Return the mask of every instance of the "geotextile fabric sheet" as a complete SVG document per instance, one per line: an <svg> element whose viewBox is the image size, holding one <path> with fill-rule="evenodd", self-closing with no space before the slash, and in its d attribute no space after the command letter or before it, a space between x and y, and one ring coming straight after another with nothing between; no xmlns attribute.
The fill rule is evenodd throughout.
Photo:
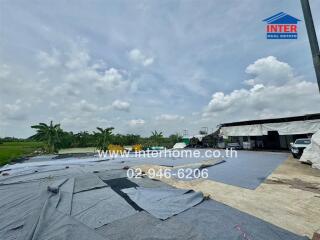
<svg viewBox="0 0 320 240"><path fill-rule="evenodd" d="M179 189L156 188L156 189L139 187L137 188L129 188L121 190L128 195L132 201L133 201L140 207L155 217L164 220L172 216L180 213L186 210L191 207L196 205L203 201L203 197L202 193Z"/></svg>

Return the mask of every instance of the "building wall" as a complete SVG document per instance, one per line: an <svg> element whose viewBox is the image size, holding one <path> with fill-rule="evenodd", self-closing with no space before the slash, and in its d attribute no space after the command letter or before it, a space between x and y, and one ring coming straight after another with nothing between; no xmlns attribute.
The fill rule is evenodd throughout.
<svg viewBox="0 0 320 240"><path fill-rule="evenodd" d="M228 139L229 142L235 142L239 143L243 148L243 142L247 142L250 141L252 149L290 149L290 143L294 142L296 139L301 138L306 138L311 137L311 134L300 134L298 135L279 135L277 139L275 140L278 144L274 144L270 142L270 138L267 137L269 136L250 136L246 137L240 136L230 136Z"/></svg>

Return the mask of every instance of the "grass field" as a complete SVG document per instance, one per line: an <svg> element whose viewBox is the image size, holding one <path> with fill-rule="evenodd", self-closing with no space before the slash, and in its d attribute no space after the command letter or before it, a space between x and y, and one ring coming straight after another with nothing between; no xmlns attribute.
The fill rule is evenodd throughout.
<svg viewBox="0 0 320 240"><path fill-rule="evenodd" d="M0 145L0 166L6 164L19 157L22 157L31 154L36 150L41 148L44 144L40 142L5 142L1 144Z"/></svg>

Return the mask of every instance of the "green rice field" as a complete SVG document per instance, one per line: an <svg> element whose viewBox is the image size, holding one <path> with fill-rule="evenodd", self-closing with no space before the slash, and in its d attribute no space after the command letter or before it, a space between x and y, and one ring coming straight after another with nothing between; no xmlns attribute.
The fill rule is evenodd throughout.
<svg viewBox="0 0 320 240"><path fill-rule="evenodd" d="M9 163L13 160L20 157L26 156L32 154L36 150L40 150L44 144L40 142L25 141L27 142L6 142L0 143L0 166Z"/></svg>

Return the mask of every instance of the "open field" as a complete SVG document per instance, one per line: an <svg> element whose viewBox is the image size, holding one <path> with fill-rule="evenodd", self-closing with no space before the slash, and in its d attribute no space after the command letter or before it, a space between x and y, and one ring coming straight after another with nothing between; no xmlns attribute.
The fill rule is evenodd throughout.
<svg viewBox="0 0 320 240"><path fill-rule="evenodd" d="M44 144L40 142L5 142L1 144L0 145L0 166L8 163L17 158L22 157L28 155L32 153L36 150L41 148Z"/></svg>

